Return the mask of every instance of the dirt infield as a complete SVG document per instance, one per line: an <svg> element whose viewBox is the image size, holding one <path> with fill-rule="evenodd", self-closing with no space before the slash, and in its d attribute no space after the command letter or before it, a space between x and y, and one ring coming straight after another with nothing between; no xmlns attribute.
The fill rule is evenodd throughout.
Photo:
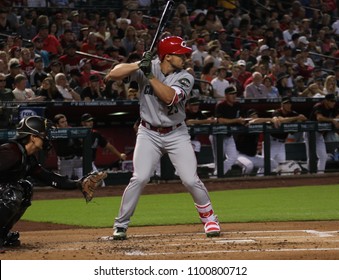
<svg viewBox="0 0 339 280"><path fill-rule="evenodd" d="M222 235L218 238L208 238L203 234L201 225L168 226L148 227L131 227L128 232L130 237L125 241L113 241L110 237L112 232L111 228L99 229L79 229L32 231L22 232L22 246L0 255L1 259L65 259L70 260L91 259L95 260L114 259L174 259L178 260L189 259L257 259L261 260L276 259L339 259L339 221L329 222L261 223L222 224Z"/></svg>
<svg viewBox="0 0 339 280"><path fill-rule="evenodd" d="M201 225L160 226L156 227L132 227L128 230L129 238L125 241L111 241L112 228L83 228L43 223L34 223L21 221L14 227L21 232L22 247L11 249L0 255L0 259L4 260L11 259L52 259L56 260L63 259L103 259L238 259L339 259L339 221L259 223L234 223L222 224L222 235L218 238L206 238ZM334 184L338 182L339 178L338 174L327 175L262 178L214 180L204 181L210 191L223 189L273 187L324 184ZM186 191L177 181L171 183L151 184L146 188L144 193L168 193ZM34 199L46 199L70 197L79 197L79 192L67 192L51 189L38 189L34 195ZM115 186L99 189L97 196L120 195L125 186Z"/></svg>

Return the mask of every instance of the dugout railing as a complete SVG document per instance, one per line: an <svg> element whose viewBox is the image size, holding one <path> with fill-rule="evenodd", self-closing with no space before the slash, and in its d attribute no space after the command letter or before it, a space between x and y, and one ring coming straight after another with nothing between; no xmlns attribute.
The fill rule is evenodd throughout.
<svg viewBox="0 0 339 280"><path fill-rule="evenodd" d="M108 131L108 136L114 138L118 136L124 146L118 147L122 151L128 146L132 146L134 132L133 125L139 116L139 105L137 100L98 100L89 102L1 102L0 107L1 124L0 128L7 129L13 129L20 119L23 117L36 114L53 120L54 115L63 112L67 117L68 121L72 127L78 127L80 124L80 116L84 113L90 113L95 119L96 128ZM223 153L221 149L222 143L221 139L225 133L230 133L242 132L247 129L248 133L257 132L264 132L267 138L263 140L267 143L266 150L269 146L269 134L278 130L271 126L266 124L262 125L257 124L247 127L228 127L220 125L209 126L211 125L190 127L191 132L195 134L213 134L217 134L218 142L218 177L223 177L222 170L222 161ZM305 123L285 124L280 128L286 132L307 131L311 132L310 143L311 154L310 165L310 172L316 172L316 161L314 137L314 131L318 130L332 131L331 124L306 122ZM251 108L255 108L259 113L260 117L266 117L271 115L272 110L279 108L281 105L279 99L238 99L242 111L246 111ZM297 112L308 116L314 104L323 100L323 98L301 98L292 98L292 109L296 110ZM206 116L213 116L216 103L214 99L208 97L205 101L201 96L202 102L200 106ZM100 154L97 158L99 167L103 166ZM270 174L268 166L265 170L266 175ZM264 153L269 155L269 150Z"/></svg>
<svg viewBox="0 0 339 280"><path fill-rule="evenodd" d="M309 132L309 173L317 173L317 163L315 133L315 131L324 132L333 131L333 125L329 123L307 122L282 124L279 128L275 128L272 124L255 124L247 126L206 125L195 125L188 127L190 135L209 135L211 134L216 136L217 172L217 177L221 178L225 176L223 172L223 163L224 159L223 142L225 135L240 133L263 133L264 144L264 175L271 175L270 156L270 134L280 132L292 133L301 132ZM86 174L92 170L91 132L90 128L79 127L69 128L55 129L51 130L50 135L52 140L70 138L83 138L83 166L84 174ZM15 137L15 130L11 129L0 129L0 143ZM169 172L170 168L162 166L162 172L161 177L166 180L170 180L172 177ZM45 153L40 153L39 155L41 160L44 161ZM168 162L162 160L162 165L168 165Z"/></svg>
<svg viewBox="0 0 339 280"><path fill-rule="evenodd" d="M264 149L264 175L271 175L270 156L270 137L271 133L286 133L309 132L309 173L317 173L317 163L316 148L315 133L316 131L323 132L333 131L333 125L330 123L322 123L307 121L308 122L292 123L288 123L282 124L279 128L275 128L272 124L267 123L263 124L256 124L245 126L210 125L199 125L189 126L189 131L191 135L198 135L200 134L215 135L216 137L217 172L217 177L220 178L225 176L223 169L224 156L223 145L223 140L226 135L241 133L263 133Z"/></svg>
<svg viewBox="0 0 339 280"><path fill-rule="evenodd" d="M0 109L7 110L10 117L11 123L17 123L22 117L35 114L52 119L54 115L62 112L67 115L68 122L72 124L78 124L80 116L84 113L89 113L96 118L96 121L105 125L112 123L121 123L134 122L139 116L139 105L138 100L120 100L102 99L89 102L82 101L64 102L60 101L36 102L18 102L12 101L0 102ZM249 109L256 109L260 117L267 117L271 116L271 112L281 106L280 99L250 99L238 98L237 100L240 104L241 111L245 112ZM299 113L308 117L315 103L322 101L324 98L314 98L292 97L292 109ZM215 112L215 108L217 101L213 98L209 96L199 95L201 102L200 108L206 116L213 116Z"/></svg>

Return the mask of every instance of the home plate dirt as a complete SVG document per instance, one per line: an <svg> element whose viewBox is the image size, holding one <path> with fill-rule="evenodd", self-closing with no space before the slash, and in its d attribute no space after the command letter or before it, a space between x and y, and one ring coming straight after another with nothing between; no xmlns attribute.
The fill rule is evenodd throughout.
<svg viewBox="0 0 339 280"><path fill-rule="evenodd" d="M178 260L187 259L254 259L264 260L275 259L339 259L339 221L323 221L325 222L261 223L242 223L222 224L222 235L218 238L208 238L203 234L201 225L189 225L146 227L131 227L128 231L128 240L122 241L114 241L110 235L113 231L109 228L91 229L80 228L73 229L30 231L21 233L22 247L14 249L10 249L0 255L1 260L14 259L26 260L31 259L51 259L56 260L63 259L72 260L95 259L99 260L110 259L174 259Z"/></svg>

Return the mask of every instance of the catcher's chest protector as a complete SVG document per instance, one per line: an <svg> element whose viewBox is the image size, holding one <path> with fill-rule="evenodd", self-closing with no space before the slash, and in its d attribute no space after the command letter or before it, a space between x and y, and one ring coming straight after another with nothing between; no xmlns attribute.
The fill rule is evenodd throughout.
<svg viewBox="0 0 339 280"><path fill-rule="evenodd" d="M0 172L0 182L3 183L17 183L20 179L24 179L27 175L27 173L32 164L31 160L30 160L25 151L23 146L18 143L14 141L1 145L0 147L1 151L2 149L10 151L10 152L5 154L17 155L20 154L19 158L20 158L11 169ZM0 159L3 163L4 162L8 161L10 159L4 158Z"/></svg>

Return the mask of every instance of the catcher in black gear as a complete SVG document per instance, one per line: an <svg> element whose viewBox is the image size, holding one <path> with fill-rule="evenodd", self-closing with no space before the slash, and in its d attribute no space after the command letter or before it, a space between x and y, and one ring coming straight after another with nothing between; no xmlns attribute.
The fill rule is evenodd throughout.
<svg viewBox="0 0 339 280"><path fill-rule="evenodd" d="M51 128L51 122L44 118L37 116L31 116L21 120L17 128L17 134L14 139L0 145L0 247L15 246L20 246L19 233L10 231L14 225L22 216L31 204L33 189L32 183L25 178L29 177L41 181L48 185L58 189L67 189L65 190L79 189L83 194L87 202L92 199L94 190L102 181L108 175L104 172L89 175L80 180L74 181L43 168L34 155L38 151L50 149L49 131Z"/></svg>

